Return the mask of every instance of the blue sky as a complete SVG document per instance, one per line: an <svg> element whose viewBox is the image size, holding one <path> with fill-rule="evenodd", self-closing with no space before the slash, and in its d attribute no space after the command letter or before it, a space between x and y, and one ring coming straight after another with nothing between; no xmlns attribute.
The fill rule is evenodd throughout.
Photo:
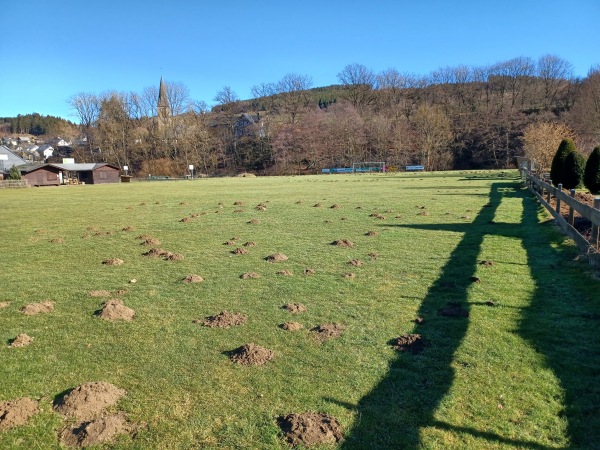
<svg viewBox="0 0 600 450"><path fill-rule="evenodd" d="M598 34L600 0L542 1L537 0L397 1L312 1L295 2L275 1L172 1L106 0L102 2L29 0L3 2L0 30L0 51L3 63L0 72L0 118L35 112L76 120L67 102L69 97L80 92L99 94L106 91L142 92L145 87L156 85L162 75L166 81L181 82L188 87L192 98L212 105L216 92L228 85L243 99L250 97L250 87L265 82L276 82L289 72L311 76L315 87L339 83L336 76L347 64L360 63L377 72L390 68L423 76L442 67L463 65L482 66L524 55L536 59L545 54L554 54L572 63L577 76L584 77L592 65L600 64L600 38Z"/></svg>

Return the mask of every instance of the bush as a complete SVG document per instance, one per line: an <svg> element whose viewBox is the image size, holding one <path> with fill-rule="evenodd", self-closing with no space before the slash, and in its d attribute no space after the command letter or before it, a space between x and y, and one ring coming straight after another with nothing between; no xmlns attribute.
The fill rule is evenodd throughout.
<svg viewBox="0 0 600 450"><path fill-rule="evenodd" d="M15 166L13 166L9 171L7 178L9 180L21 180L22 177L21 174L20 170Z"/></svg>
<svg viewBox="0 0 600 450"><path fill-rule="evenodd" d="M565 139L561 141L561 142L556 153L553 158L551 166L550 177L554 185L556 186L562 182L564 187L563 172L564 164L566 159L569 154L577 151L576 147L574 143L571 139Z"/></svg>
<svg viewBox="0 0 600 450"><path fill-rule="evenodd" d="M562 176L562 184L565 189L571 189L578 188L582 186L586 162L584 157L578 151L573 151L568 154L564 162Z"/></svg>
<svg viewBox="0 0 600 450"><path fill-rule="evenodd" d="M593 194L600 194L600 146L594 149L590 155L585 166L584 177L584 184L587 189Z"/></svg>

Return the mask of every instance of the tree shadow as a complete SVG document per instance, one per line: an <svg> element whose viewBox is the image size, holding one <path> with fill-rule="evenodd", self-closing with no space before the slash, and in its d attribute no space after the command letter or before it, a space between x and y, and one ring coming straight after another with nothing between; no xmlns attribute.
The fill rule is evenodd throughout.
<svg viewBox="0 0 600 450"><path fill-rule="evenodd" d="M452 385L455 374L451 365L455 353L465 336L469 325L469 305L467 301L468 291L479 262L478 258L485 235L493 231L491 227L498 227L492 220L504 194L500 187L506 184L493 183L491 189L488 205L481 209L474 221L468 224L430 225L397 225L401 227L464 232L463 238L452 252L439 277L430 288L417 314L425 319L425 325L415 325L414 333L422 333L430 344L426 351L417 355L403 353L391 362L387 376L357 405L358 419L342 445L342 449L388 448L417 449L420 443L419 432L422 427L434 426L434 413ZM464 312L458 314L444 314L443 309L454 308Z"/></svg>
<svg viewBox="0 0 600 450"><path fill-rule="evenodd" d="M431 287L422 303L418 314L425 319L426 325L415 325L414 333L422 333L431 344L427 351L417 355L403 353L391 362L386 377L356 406L357 419L341 448L346 449L384 448L405 449L421 448L419 433L425 426L465 433L491 442L525 448L542 449L551 448L535 442L504 437L491 432L456 426L437 420L434 414L454 382L453 359L467 332L469 319L460 315L440 315L441 311L449 306L468 312L474 305L467 302L469 287L474 277L483 240L487 234L521 238L536 287L530 304L521 310L520 334L538 351L542 353L564 391L564 416L568 424L567 436L574 448L600 448L600 340L598 283L590 287L588 278L582 277L580 264L572 263L573 267L567 271L556 269L569 260L556 244L565 240L554 230L543 230L553 226L550 222L539 223L538 216L541 207L528 191L516 192L504 183L492 183L488 205L482 208L473 222L435 225L395 225L401 227L437 231L444 230L464 233L463 238L451 254L439 277ZM502 198L515 195L523 199L521 224L494 222L493 218Z"/></svg>

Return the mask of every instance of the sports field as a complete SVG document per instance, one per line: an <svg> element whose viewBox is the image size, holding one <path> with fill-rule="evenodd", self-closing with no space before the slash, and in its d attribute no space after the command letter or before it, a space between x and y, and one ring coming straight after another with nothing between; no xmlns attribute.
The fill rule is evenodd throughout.
<svg viewBox="0 0 600 450"><path fill-rule="evenodd" d="M139 449L286 449L292 445L346 449L506 449L595 448L600 440L600 282L512 171L402 174L365 174L211 179L1 190L0 325L0 449L47 449L98 443L96 448Z"/></svg>

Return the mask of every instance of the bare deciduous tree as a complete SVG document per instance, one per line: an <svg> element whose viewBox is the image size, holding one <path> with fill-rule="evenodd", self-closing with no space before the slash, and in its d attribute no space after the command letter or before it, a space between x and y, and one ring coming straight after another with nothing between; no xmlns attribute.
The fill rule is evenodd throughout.
<svg viewBox="0 0 600 450"><path fill-rule="evenodd" d="M528 125L525 129L523 135L523 147L525 155L533 160L538 171L549 171L552 161L561 141L565 139L574 137L573 132L564 124L553 122L539 122Z"/></svg>
<svg viewBox="0 0 600 450"><path fill-rule="evenodd" d="M338 79L345 87L348 93L349 99L355 108L361 109L371 104L374 99L373 90L375 86L376 78L374 73L365 66L357 63L354 63L347 66L337 75Z"/></svg>

